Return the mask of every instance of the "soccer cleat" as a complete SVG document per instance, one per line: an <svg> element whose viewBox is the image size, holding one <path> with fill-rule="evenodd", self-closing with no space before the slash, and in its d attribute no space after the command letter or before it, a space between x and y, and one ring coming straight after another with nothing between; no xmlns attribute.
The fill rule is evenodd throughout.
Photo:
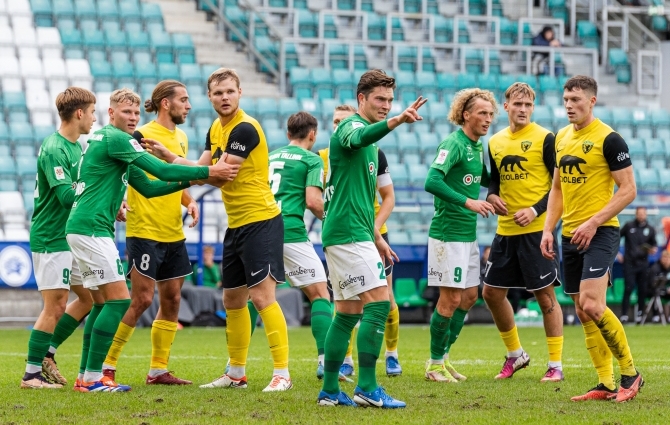
<svg viewBox="0 0 670 425"><path fill-rule="evenodd" d="M173 375L171 371L169 371L154 377L147 375L145 383L148 385L191 385L192 381L187 380L179 378Z"/></svg>
<svg viewBox="0 0 670 425"><path fill-rule="evenodd" d="M317 404L321 406L345 406L358 407L358 405L345 393L341 391L340 393L336 394L329 394L324 391L321 391L318 396L317 400Z"/></svg>
<svg viewBox="0 0 670 425"><path fill-rule="evenodd" d="M576 402L580 401L595 400L614 400L617 396L617 389L611 390L601 383L600 382L597 386L591 389L586 393L582 395L573 397L572 396L571 400Z"/></svg>
<svg viewBox="0 0 670 425"><path fill-rule="evenodd" d="M452 377L458 381L464 381L468 378L466 376L461 374L455 370L455 369L448 360L445 359L445 363L444 364L445 368L449 373Z"/></svg>
<svg viewBox="0 0 670 425"><path fill-rule="evenodd" d="M644 380L638 371L635 376L622 375L619 390L616 396L616 402L621 403L629 401L635 398L640 390L644 385Z"/></svg>
<svg viewBox="0 0 670 425"><path fill-rule="evenodd" d="M386 373L388 377L394 377L402 375L402 368L399 363L398 358L392 356L386 357Z"/></svg>
<svg viewBox="0 0 670 425"><path fill-rule="evenodd" d="M230 358L229 358L226 365L224 372L224 374L228 374L230 370Z"/></svg>
<svg viewBox="0 0 670 425"><path fill-rule="evenodd" d="M247 388L247 380L246 376L238 379L233 378L226 374L225 374L208 384L200 385L199 388L228 388L226 387L234 388L238 388L242 389Z"/></svg>
<svg viewBox="0 0 670 425"><path fill-rule="evenodd" d="M103 376L103 377L100 381L90 382L80 382L80 386L76 390L80 392L128 392L132 390L130 386L118 384L107 376Z"/></svg>
<svg viewBox="0 0 670 425"><path fill-rule="evenodd" d="M429 381L443 382L450 383L459 383L446 369L444 364L430 364L429 360L425 371L425 379Z"/></svg>
<svg viewBox="0 0 670 425"><path fill-rule="evenodd" d="M521 355L517 357L505 357L505 361L502 369L500 373L494 377L496 379L507 379L512 377L515 372L528 366L530 362L530 359L527 353L524 350Z"/></svg>
<svg viewBox="0 0 670 425"><path fill-rule="evenodd" d="M44 357L42 364L42 372L47 379L62 386L67 385L67 380L63 377L58 368L55 359L48 357Z"/></svg>
<svg viewBox="0 0 670 425"><path fill-rule="evenodd" d="M340 372L338 378L340 382L353 383L354 381Z"/></svg>
<svg viewBox="0 0 670 425"><path fill-rule="evenodd" d="M354 402L363 407L375 407L391 409L394 408L402 408L406 407L406 403L395 399L386 393L383 387L379 386L374 391L368 392L364 392L361 388L357 386L354 392Z"/></svg>
<svg viewBox="0 0 670 425"><path fill-rule="evenodd" d="M39 373L31 379L21 381L20 388L25 389L59 389L63 388L63 385L59 383L52 383L48 382L46 378Z"/></svg>
<svg viewBox="0 0 670 425"><path fill-rule="evenodd" d="M116 369L103 369L102 374L103 372L103 376L107 377L113 381L115 381L115 377Z"/></svg>
<svg viewBox="0 0 670 425"><path fill-rule="evenodd" d="M293 386L290 378L286 378L282 376L278 375L274 375L272 380L267 387L263 389L263 392L267 392L284 391L291 389Z"/></svg>
<svg viewBox="0 0 670 425"><path fill-rule="evenodd" d="M323 379L324 373L324 367L322 363L320 361L317 366L316 376L319 380Z"/></svg>
<svg viewBox="0 0 670 425"><path fill-rule="evenodd" d="M346 363L343 363L340 367L340 373L345 376L351 376L355 375L354 366Z"/></svg>
<svg viewBox="0 0 670 425"><path fill-rule="evenodd" d="M541 382L556 382L563 381L564 379L564 375L562 371L556 368L550 367L549 367L543 378L542 377Z"/></svg>

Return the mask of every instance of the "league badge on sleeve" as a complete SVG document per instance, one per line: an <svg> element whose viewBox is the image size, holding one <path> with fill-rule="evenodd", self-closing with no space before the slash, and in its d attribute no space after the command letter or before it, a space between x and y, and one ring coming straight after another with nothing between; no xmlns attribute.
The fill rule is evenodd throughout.
<svg viewBox="0 0 670 425"><path fill-rule="evenodd" d="M56 166L58 167L54 167L54 171L56 179L59 180L64 180L65 178L65 176L63 168L60 166Z"/></svg>
<svg viewBox="0 0 670 425"><path fill-rule="evenodd" d="M448 150L440 149L440 150L437 157L435 161L435 163L440 164L444 164L449 152Z"/></svg>
<svg viewBox="0 0 670 425"><path fill-rule="evenodd" d="M144 150L144 149L134 138L130 138L132 139L129 139L129 142L137 152L143 152Z"/></svg>

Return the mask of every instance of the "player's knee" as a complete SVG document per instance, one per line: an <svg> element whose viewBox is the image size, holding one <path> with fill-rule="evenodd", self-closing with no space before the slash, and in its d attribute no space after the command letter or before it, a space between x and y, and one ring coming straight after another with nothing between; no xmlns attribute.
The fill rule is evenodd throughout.
<svg viewBox="0 0 670 425"><path fill-rule="evenodd" d="M505 298L503 293L503 296L501 296L498 290L487 285L484 285L483 292L482 290L482 295L484 299L487 304L497 304Z"/></svg>
<svg viewBox="0 0 670 425"><path fill-rule="evenodd" d="M152 292L148 293L133 294L136 295L132 299L131 305L131 309L139 312L140 314L152 305L154 293Z"/></svg>
<svg viewBox="0 0 670 425"><path fill-rule="evenodd" d="M602 303L595 299L589 298L580 300L581 307L585 314L591 318L592 320L597 321L601 319L603 314L605 310L605 306L602 305Z"/></svg>

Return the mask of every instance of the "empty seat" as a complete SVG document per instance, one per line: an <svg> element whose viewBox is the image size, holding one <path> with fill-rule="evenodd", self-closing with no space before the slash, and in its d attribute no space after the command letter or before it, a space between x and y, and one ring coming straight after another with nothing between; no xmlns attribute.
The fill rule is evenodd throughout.
<svg viewBox="0 0 670 425"><path fill-rule="evenodd" d="M277 100L274 98L257 98L257 103L256 101L258 119L268 118L272 117L275 118L279 115L278 110Z"/></svg>
<svg viewBox="0 0 670 425"><path fill-rule="evenodd" d="M141 5L141 14L142 20L146 23L150 23L154 22L163 23L163 17L161 9L159 4L153 3L149 3L143 2Z"/></svg>

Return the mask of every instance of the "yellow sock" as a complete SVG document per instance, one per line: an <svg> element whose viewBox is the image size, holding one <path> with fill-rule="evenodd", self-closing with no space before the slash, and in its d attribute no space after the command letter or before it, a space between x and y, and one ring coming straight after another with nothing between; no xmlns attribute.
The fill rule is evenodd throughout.
<svg viewBox="0 0 670 425"><path fill-rule="evenodd" d="M600 321L596 322L596 325L599 329L602 336L606 342L609 349L618 361L621 375L635 376L637 372L634 366L633 358L628 344L626 335L623 327L617 316L607 307Z"/></svg>
<svg viewBox="0 0 670 425"><path fill-rule="evenodd" d="M259 312L262 319L268 340L275 369L288 369L289 350L287 326L285 318L279 304L275 302Z"/></svg>
<svg viewBox="0 0 670 425"><path fill-rule="evenodd" d="M593 364L596 369L600 383L613 390L615 386L613 374L612 354L608 348L606 342L597 326L592 320L583 324L586 346Z"/></svg>
<svg viewBox="0 0 670 425"><path fill-rule="evenodd" d="M398 341L399 337L399 310L396 304L396 308L390 311L386 321L385 338L386 352L393 352L397 350Z"/></svg>
<svg viewBox="0 0 670 425"><path fill-rule="evenodd" d="M549 357L549 362L561 362L564 337L562 336L558 336L554 337L546 337L548 347Z"/></svg>
<svg viewBox="0 0 670 425"><path fill-rule="evenodd" d="M251 338L251 322L249 310L246 305L241 309L226 309L226 322L227 320L226 332L227 346L229 354L231 366L240 367L245 367Z"/></svg>
<svg viewBox="0 0 670 425"><path fill-rule="evenodd" d="M358 327L354 327L352 331L349 343L345 357L347 357L351 358L353 355L354 341L355 341L357 337Z"/></svg>
<svg viewBox="0 0 670 425"><path fill-rule="evenodd" d="M152 353L150 367L152 369L167 369L168 362L171 346L174 340L178 327L177 323L163 320L154 320L151 331Z"/></svg>
<svg viewBox="0 0 670 425"><path fill-rule="evenodd" d="M129 340L133 334L135 329L134 327L131 327L121 322L114 336L112 344L105 359L104 364L109 366L116 367L119 358L121 354L122 350L125 345Z"/></svg>
<svg viewBox="0 0 670 425"><path fill-rule="evenodd" d="M500 332L500 335L506 347L508 352L513 352L521 349L521 345L520 340L518 335L518 331L515 325L510 331L504 332Z"/></svg>

